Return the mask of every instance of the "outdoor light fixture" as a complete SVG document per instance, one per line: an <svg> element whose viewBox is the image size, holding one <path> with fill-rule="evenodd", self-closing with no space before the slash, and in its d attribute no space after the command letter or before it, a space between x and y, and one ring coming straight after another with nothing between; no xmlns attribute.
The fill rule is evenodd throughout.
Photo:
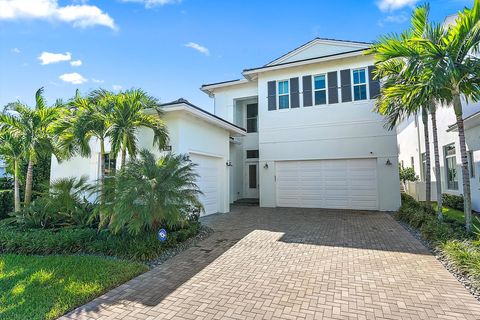
<svg viewBox="0 0 480 320"><path fill-rule="evenodd" d="M385 164L388 166L392 165L391 161L389 160L391 159L388 159Z"/></svg>
<svg viewBox="0 0 480 320"><path fill-rule="evenodd" d="M262 167L265 169L268 169L269 165L268 167L268 163L264 163L266 164Z"/></svg>
<svg viewBox="0 0 480 320"><path fill-rule="evenodd" d="M233 166L231 160L229 160L226 162L226 166L228 167L232 167Z"/></svg>

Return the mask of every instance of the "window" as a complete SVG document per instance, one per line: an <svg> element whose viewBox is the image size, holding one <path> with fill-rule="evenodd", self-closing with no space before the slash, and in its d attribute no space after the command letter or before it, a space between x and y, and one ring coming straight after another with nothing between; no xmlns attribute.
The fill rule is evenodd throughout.
<svg viewBox="0 0 480 320"><path fill-rule="evenodd" d="M422 153L421 156L422 170L421 174L422 176L422 180L425 181L426 181L427 170L426 165L426 153Z"/></svg>
<svg viewBox="0 0 480 320"><path fill-rule="evenodd" d="M458 190L457 164L456 163L456 154L455 145L453 144L449 144L451 145L444 146L444 154L447 183L447 189L454 190Z"/></svg>
<svg viewBox="0 0 480 320"><path fill-rule="evenodd" d="M246 158L249 159L258 159L259 157L259 150L247 150L246 153Z"/></svg>
<svg viewBox="0 0 480 320"><path fill-rule="evenodd" d="M288 109L289 107L289 83L288 79L283 81L279 81L278 84L278 100L279 109Z"/></svg>
<svg viewBox="0 0 480 320"><path fill-rule="evenodd" d="M365 100L367 99L367 95L366 74L366 70L364 69L355 69L357 70L353 70L353 85L354 97L354 101Z"/></svg>
<svg viewBox="0 0 480 320"><path fill-rule="evenodd" d="M257 120L258 116L258 104L247 104L247 133L251 133L259 131L258 130L258 124Z"/></svg>
<svg viewBox="0 0 480 320"><path fill-rule="evenodd" d="M404 160L401 160L401 167L404 168Z"/></svg>
<svg viewBox="0 0 480 320"><path fill-rule="evenodd" d="M468 151L468 156L469 166L470 176L471 178L475 178L475 165L473 151Z"/></svg>
<svg viewBox="0 0 480 320"><path fill-rule="evenodd" d="M315 105L319 105L326 104L327 99L326 80L326 76L324 75L319 75L314 77L314 91Z"/></svg>
<svg viewBox="0 0 480 320"><path fill-rule="evenodd" d="M257 165L255 164L251 164L253 165L249 165L249 188L252 189L256 189L257 187Z"/></svg>
<svg viewBox="0 0 480 320"><path fill-rule="evenodd" d="M107 176L111 176L115 174L116 168L116 159L108 153L107 153L103 155L104 157L105 168L104 169L104 175Z"/></svg>
<svg viewBox="0 0 480 320"><path fill-rule="evenodd" d="M415 172L415 168L414 157L411 157L411 167Z"/></svg>

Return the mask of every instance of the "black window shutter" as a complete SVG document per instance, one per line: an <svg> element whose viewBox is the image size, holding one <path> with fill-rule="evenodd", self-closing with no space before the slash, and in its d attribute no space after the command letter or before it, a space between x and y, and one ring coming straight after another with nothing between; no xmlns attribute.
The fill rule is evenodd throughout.
<svg viewBox="0 0 480 320"><path fill-rule="evenodd" d="M338 103L338 80L337 73L335 70L334 72L330 72L327 74L328 86L328 102L329 104L333 104Z"/></svg>
<svg viewBox="0 0 480 320"><path fill-rule="evenodd" d="M276 110L276 81L269 81L268 84L268 110Z"/></svg>
<svg viewBox="0 0 480 320"><path fill-rule="evenodd" d="M375 67L373 66L368 66L369 84L370 95L370 99L374 99L377 98L380 94L380 81L377 79L375 79L375 75L374 73Z"/></svg>
<svg viewBox="0 0 480 320"><path fill-rule="evenodd" d="M302 82L303 86L303 106L305 107L312 106L313 99L312 98L312 76L308 75L310 76L303 76Z"/></svg>
<svg viewBox="0 0 480 320"><path fill-rule="evenodd" d="M300 107L299 92L299 78L291 78L290 81L290 92L291 90L290 96L291 108L298 108Z"/></svg>
<svg viewBox="0 0 480 320"><path fill-rule="evenodd" d="M341 80L341 86L342 102L351 102L352 100L351 78L351 71L350 69L340 70Z"/></svg>

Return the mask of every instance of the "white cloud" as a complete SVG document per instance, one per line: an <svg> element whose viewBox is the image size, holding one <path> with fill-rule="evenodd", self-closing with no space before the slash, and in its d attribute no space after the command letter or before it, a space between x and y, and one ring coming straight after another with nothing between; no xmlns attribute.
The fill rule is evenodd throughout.
<svg viewBox="0 0 480 320"><path fill-rule="evenodd" d="M211 55L210 54L209 49L203 46L193 42L190 42L186 44L183 46L191 48L207 56Z"/></svg>
<svg viewBox="0 0 480 320"><path fill-rule="evenodd" d="M124 2L130 2L144 4L146 8L150 8L155 6L159 6L163 5L180 3L183 0L121 0Z"/></svg>
<svg viewBox="0 0 480 320"><path fill-rule="evenodd" d="M17 48L14 48L10 50L14 53L18 53L16 54L21 53L21 50Z"/></svg>
<svg viewBox="0 0 480 320"><path fill-rule="evenodd" d="M60 79L65 82L67 82L73 84L82 84L88 81L88 80L78 73L74 72L75 73L68 73L60 75L59 78Z"/></svg>
<svg viewBox="0 0 480 320"><path fill-rule="evenodd" d="M0 20L31 19L56 20L70 23L75 27L84 28L99 25L108 27L112 29L116 28L114 21L111 17L96 6L83 4L75 5L60 6L57 0L0 0Z"/></svg>
<svg viewBox="0 0 480 320"><path fill-rule="evenodd" d="M121 90L123 87L120 85L112 85L112 89L116 91Z"/></svg>
<svg viewBox="0 0 480 320"><path fill-rule="evenodd" d="M384 21L388 23L402 23L408 20L408 16L404 13L402 13L398 15L389 15L386 17L385 17Z"/></svg>
<svg viewBox="0 0 480 320"><path fill-rule="evenodd" d="M75 61L71 61L70 64L71 66L78 67L82 65L82 61L80 60L73 60Z"/></svg>
<svg viewBox="0 0 480 320"><path fill-rule="evenodd" d="M42 65L46 65L65 61L70 61L71 59L71 53L69 52L62 53L58 53L42 52L40 56L38 58L41 62Z"/></svg>
<svg viewBox="0 0 480 320"><path fill-rule="evenodd" d="M378 7L381 11L388 12L394 11L408 6L412 7L413 6L419 1L417 0L380 0L376 2L376 3Z"/></svg>
<svg viewBox="0 0 480 320"><path fill-rule="evenodd" d="M95 83L104 83L104 80L103 80L92 78L92 82Z"/></svg>

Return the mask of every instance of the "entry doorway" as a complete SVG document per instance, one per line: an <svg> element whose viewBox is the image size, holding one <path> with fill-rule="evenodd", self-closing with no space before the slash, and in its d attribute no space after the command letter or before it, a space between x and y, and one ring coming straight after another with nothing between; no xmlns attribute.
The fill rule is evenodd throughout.
<svg viewBox="0 0 480 320"><path fill-rule="evenodd" d="M258 161L249 161L245 163L245 198L259 198L259 190Z"/></svg>

